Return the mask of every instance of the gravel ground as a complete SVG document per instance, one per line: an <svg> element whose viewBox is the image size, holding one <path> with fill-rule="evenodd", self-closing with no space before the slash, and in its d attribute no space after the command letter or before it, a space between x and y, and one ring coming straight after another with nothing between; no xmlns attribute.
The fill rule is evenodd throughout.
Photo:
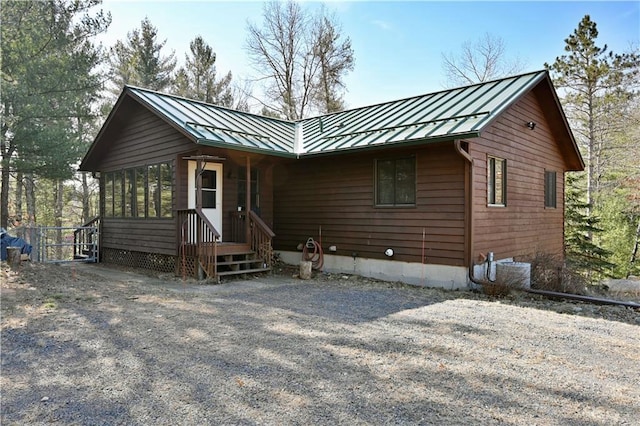
<svg viewBox="0 0 640 426"><path fill-rule="evenodd" d="M338 275L320 275L308 282L293 278L289 272L210 285L107 268L102 265L24 265L18 274L2 269L1 367L2 425L24 424L139 425L253 424L280 425L436 424L579 425L637 425L640 408L640 312L625 308L550 301L521 294L498 300L470 292L448 292Z"/></svg>

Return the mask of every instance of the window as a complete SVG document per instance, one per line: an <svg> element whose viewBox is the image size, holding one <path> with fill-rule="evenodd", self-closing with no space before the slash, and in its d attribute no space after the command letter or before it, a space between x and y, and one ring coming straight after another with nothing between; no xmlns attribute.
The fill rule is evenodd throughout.
<svg viewBox="0 0 640 426"><path fill-rule="evenodd" d="M151 165L147 167L147 187L148 187L147 191L148 195L147 200L148 217L156 217L160 216L160 193L158 184L159 176L159 165Z"/></svg>
<svg viewBox="0 0 640 426"><path fill-rule="evenodd" d="M127 169L124 174L125 179L124 188L124 217L135 217L136 195L135 169Z"/></svg>
<svg viewBox="0 0 640 426"><path fill-rule="evenodd" d="M489 157L488 160L488 204L496 206L506 206L506 160L494 157Z"/></svg>
<svg viewBox="0 0 640 426"><path fill-rule="evenodd" d="M238 206L242 208L242 210L246 210L246 167L238 167L238 186L237 190L238 200ZM258 190L259 186L258 169L251 167L251 199L250 201L252 210L259 212L259 199Z"/></svg>
<svg viewBox="0 0 640 426"><path fill-rule="evenodd" d="M375 185L375 204L378 206L410 206L415 205L416 195L416 172L415 157L381 160L376 160L375 167L375 174L376 178Z"/></svg>
<svg viewBox="0 0 640 426"><path fill-rule="evenodd" d="M173 180L171 166L169 163L161 163L160 168L160 216L164 218L170 218L173 214L172 198Z"/></svg>
<svg viewBox="0 0 640 426"><path fill-rule="evenodd" d="M121 171L117 172L114 172L114 188L113 197L114 201L113 206L113 216L118 217L123 216L123 175Z"/></svg>
<svg viewBox="0 0 640 426"><path fill-rule="evenodd" d="M545 171L545 184L544 188L545 200L545 208L556 208L556 181L557 183L556 176L556 171Z"/></svg>
<svg viewBox="0 0 640 426"><path fill-rule="evenodd" d="M146 181L145 170L144 166L139 168L135 169L136 187L136 217L146 217L147 215L145 210L146 206L145 198L147 197L146 190Z"/></svg>
<svg viewBox="0 0 640 426"><path fill-rule="evenodd" d="M202 180L202 208L216 208L217 176L217 170L203 170L201 174ZM197 178L197 170L196 172L196 180Z"/></svg>
<svg viewBox="0 0 640 426"><path fill-rule="evenodd" d="M171 163L161 163L152 165L105 173L104 188L104 216L109 217L134 217L145 218L164 217L168 218L172 217L173 177Z"/></svg>
<svg viewBox="0 0 640 426"><path fill-rule="evenodd" d="M114 173L105 173L104 194L105 203L104 212L105 217L112 217L114 214L114 208L113 204L114 198L114 192L113 181Z"/></svg>

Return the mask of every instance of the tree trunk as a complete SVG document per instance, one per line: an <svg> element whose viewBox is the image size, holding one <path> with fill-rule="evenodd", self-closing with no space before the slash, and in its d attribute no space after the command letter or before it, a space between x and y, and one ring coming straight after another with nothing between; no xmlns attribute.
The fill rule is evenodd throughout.
<svg viewBox="0 0 640 426"><path fill-rule="evenodd" d="M15 231L14 231L17 237L25 239L25 230L23 220L22 202L23 196L23 172L18 172L16 177L15 190L15 214L12 220Z"/></svg>
<svg viewBox="0 0 640 426"><path fill-rule="evenodd" d="M634 246L632 252L630 260L630 271L633 270L633 267L637 261L637 259L640 243L640 216L638 219L638 224L636 229L636 233Z"/></svg>
<svg viewBox="0 0 640 426"><path fill-rule="evenodd" d="M62 179L57 179L55 183L54 191L55 201L55 208L54 212L55 222L55 227L57 227L56 234L56 244L62 244L62 220L63 198L63 193L64 185ZM59 245L56 248L56 259L62 260L63 256L63 247Z"/></svg>
<svg viewBox="0 0 640 426"><path fill-rule="evenodd" d="M11 268L15 270L19 268L21 263L21 249L18 247L7 247L7 261Z"/></svg>
<svg viewBox="0 0 640 426"><path fill-rule="evenodd" d="M591 216L592 207L594 168L594 161L595 163L594 154L595 137L594 122L594 98L593 89L589 86L588 105L588 129L587 162L587 184L586 197L587 209L586 213L587 217ZM590 239L592 237L592 233L588 233Z"/></svg>
<svg viewBox="0 0 640 426"><path fill-rule="evenodd" d="M8 225L8 221L9 215L8 216L9 196L9 180L10 176L8 167L6 167L9 161L3 161L3 165L1 173L0 203L0 227L7 229Z"/></svg>
<svg viewBox="0 0 640 426"><path fill-rule="evenodd" d="M9 188L10 174L11 158L16 148L13 139L8 138L8 127L5 122L2 126L0 138L0 154L2 158L0 163L1 167L0 176L0 227L7 228L8 224ZM5 104L2 109L5 111L9 111L9 107Z"/></svg>
<svg viewBox="0 0 640 426"><path fill-rule="evenodd" d="M15 226L20 226L23 219L23 202L22 204L23 198L23 173L18 171L16 178L15 207L16 205L16 222L19 223Z"/></svg>
<svg viewBox="0 0 640 426"><path fill-rule="evenodd" d="M33 174L29 173L24 176L24 184L25 196L27 207L27 217L25 225L30 227L35 226L36 222L36 213L35 188Z"/></svg>

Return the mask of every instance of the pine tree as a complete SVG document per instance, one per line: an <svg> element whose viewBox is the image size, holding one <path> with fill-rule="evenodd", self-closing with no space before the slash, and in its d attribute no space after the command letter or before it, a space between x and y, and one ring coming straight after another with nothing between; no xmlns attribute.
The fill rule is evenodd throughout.
<svg viewBox="0 0 640 426"><path fill-rule="evenodd" d="M100 10L92 14L91 10L100 4L100 0L80 1L51 0L37 2L3 1L1 9L2 86L0 107L2 116L0 150L2 157L2 182L0 208L0 226L7 227L9 194L9 174L22 172L29 184L25 188L27 201L34 199L32 183L39 178L52 179L66 179L72 176L73 166L86 151L86 143L79 135L74 119L92 119L94 104L102 87L103 77L98 71L103 59L101 49L92 41L96 35L106 31L111 18ZM35 209L28 214L35 216Z"/></svg>
<svg viewBox="0 0 640 426"><path fill-rule="evenodd" d="M565 41L565 55L557 57L554 63L544 65L550 72L555 85L564 91L563 105L586 158L587 185L586 190L586 203L593 206L601 186L601 180L607 171L607 152L611 146L614 131L622 127L618 125L621 118L625 103L631 100L638 85L638 76L640 72L640 55L636 52L616 54L608 50L607 44L600 48L596 43L598 32L596 23L590 19L590 15L585 15L575 30Z"/></svg>
<svg viewBox="0 0 640 426"><path fill-rule="evenodd" d="M176 63L174 51L166 56L161 53L167 41L157 42L157 35L158 31L146 17L141 23L141 27L129 32L126 41L119 41L111 48L110 61L112 76L112 91L115 95L119 94L124 85L132 85L154 90L161 91L171 86Z"/></svg>
<svg viewBox="0 0 640 426"><path fill-rule="evenodd" d="M175 94L186 97L231 108L234 106L234 98L231 85L232 77L231 71L220 79L217 78L216 61L216 54L211 46L208 45L200 35L190 42L190 54L185 54L185 66L180 68L176 74L175 83Z"/></svg>
<svg viewBox="0 0 640 426"><path fill-rule="evenodd" d="M581 274L590 282L594 282L602 277L610 275L614 265L608 261L611 253L596 244L593 237L603 231L599 226L600 219L593 215L587 215L590 206L585 199L585 192L581 182L584 178L578 174L572 173L567 175L565 188L565 255L567 264L572 270Z"/></svg>

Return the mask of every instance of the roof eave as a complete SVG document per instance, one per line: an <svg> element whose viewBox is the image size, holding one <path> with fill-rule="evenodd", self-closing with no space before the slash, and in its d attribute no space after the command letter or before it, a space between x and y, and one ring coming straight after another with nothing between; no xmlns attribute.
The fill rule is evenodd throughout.
<svg viewBox="0 0 640 426"><path fill-rule="evenodd" d="M296 155L291 152L282 151L278 151L270 149L265 149L256 147L252 147L217 141L213 141L208 139L200 138L195 141L196 144L208 146L213 147L222 147L232 149L238 151L261 154L268 154L268 155L286 158L296 158Z"/></svg>
<svg viewBox="0 0 640 426"><path fill-rule="evenodd" d="M473 131L471 132L459 133L446 135L430 138L424 138L409 140L405 140L375 145L370 145L346 148L336 149L328 151L316 151L306 152L299 155L299 158L314 157L347 154L355 152L370 151L392 148L398 148L443 142L461 139L469 139L479 137L481 132L477 131Z"/></svg>

